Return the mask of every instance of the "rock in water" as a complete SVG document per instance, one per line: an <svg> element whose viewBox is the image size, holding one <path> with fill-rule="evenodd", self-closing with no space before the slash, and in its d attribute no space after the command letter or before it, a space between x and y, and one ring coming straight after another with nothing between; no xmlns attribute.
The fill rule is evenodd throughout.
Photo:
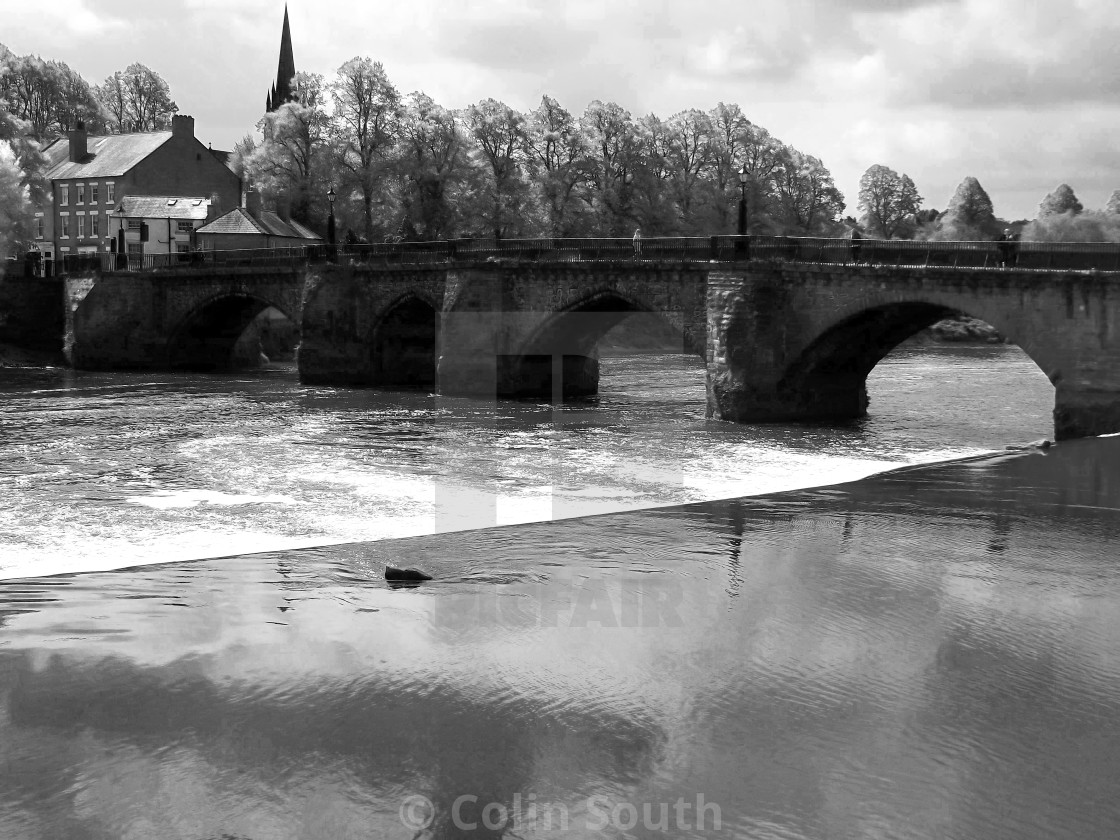
<svg viewBox="0 0 1120 840"><path fill-rule="evenodd" d="M403 569L388 565L385 568L385 580L393 582L418 582L432 580L433 578L420 570L412 569Z"/></svg>

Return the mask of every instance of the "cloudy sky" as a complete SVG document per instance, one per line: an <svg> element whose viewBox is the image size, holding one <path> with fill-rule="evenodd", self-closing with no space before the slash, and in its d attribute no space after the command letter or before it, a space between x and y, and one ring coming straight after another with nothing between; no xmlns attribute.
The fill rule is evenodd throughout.
<svg viewBox="0 0 1120 840"><path fill-rule="evenodd" d="M390 3L361 0L292 0L289 8L297 69L331 75L342 62L360 54L380 61L403 94L420 89L451 109L492 97L528 111L547 93L578 115L592 99L614 100L636 116L653 111L664 118L689 107L709 109L719 102L738 102L749 119L826 163L854 215L860 175L873 163L885 164L912 177L930 208L943 209L957 184L969 174L981 180L1003 218L1032 218L1042 197L1062 181L1070 184L1087 208L1101 207L1120 182L1120 18L1113 0L679 0L410 0ZM166 78L181 112L194 115L199 138L223 149L254 128L275 73L284 5L282 0L52 0L47 4L0 0L0 40L14 51L63 60L93 83L138 60Z"/></svg>

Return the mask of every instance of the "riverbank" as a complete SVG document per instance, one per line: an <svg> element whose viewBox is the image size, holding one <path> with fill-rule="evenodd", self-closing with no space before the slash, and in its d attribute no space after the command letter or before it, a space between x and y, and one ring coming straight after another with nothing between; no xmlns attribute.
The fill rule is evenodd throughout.
<svg viewBox="0 0 1120 840"><path fill-rule="evenodd" d="M1120 531L1120 440L1094 439L1038 450L893 471L852 483L766 496L434 536L265 554L7 584L0 589L0 745L0 835L21 840L67 835L308 838L454 836L467 831L487 837L541 833L546 805L554 834L595 837L603 817L620 832L664 803L692 803L673 835L857 840L868 833L922 840L949 836L1061 840L1107 835L1120 820L1120 676L1113 643L1120 631L1120 572L1113 558ZM416 588L391 589L381 575L387 562L426 569L436 580Z"/></svg>

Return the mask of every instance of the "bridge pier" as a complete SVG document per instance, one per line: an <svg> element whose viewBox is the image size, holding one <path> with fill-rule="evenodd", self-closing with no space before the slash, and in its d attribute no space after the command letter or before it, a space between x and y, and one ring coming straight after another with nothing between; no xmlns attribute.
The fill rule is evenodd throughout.
<svg viewBox="0 0 1120 840"><path fill-rule="evenodd" d="M1056 390L1056 400L1053 414L1055 439L1059 440L1116 433L1120 430L1120 390L1077 390L1059 385Z"/></svg>

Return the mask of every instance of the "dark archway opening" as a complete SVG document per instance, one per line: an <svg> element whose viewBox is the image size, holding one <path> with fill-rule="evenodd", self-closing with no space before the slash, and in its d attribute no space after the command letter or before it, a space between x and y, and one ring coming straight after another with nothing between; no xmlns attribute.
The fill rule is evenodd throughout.
<svg viewBox="0 0 1120 840"><path fill-rule="evenodd" d="M201 307L174 333L168 347L168 366L173 369L207 372L258 367L275 358L290 357L298 338L297 329L285 314L265 301L249 295L230 295L208 302Z"/></svg>
<svg viewBox="0 0 1120 840"><path fill-rule="evenodd" d="M371 362L371 378L373 386L391 390L435 390L438 355L437 312L432 305L416 297L409 297L392 308L383 319L374 334Z"/></svg>
<svg viewBox="0 0 1120 840"><path fill-rule="evenodd" d="M897 346L912 336L955 313L947 307L924 303L902 303L869 309L843 321L826 332L806 350L790 369L778 386L778 399L786 405L792 419L847 419L865 416L869 404L866 381L871 370Z"/></svg>
<svg viewBox="0 0 1120 840"><path fill-rule="evenodd" d="M925 405L927 411L947 400L954 403L939 410L941 424L948 424L947 414L962 413L955 421L963 433L978 422L980 413L1011 415L1010 424L1021 418L1031 434L1037 430L1039 418L1027 415L1045 415L1053 401L1052 387L1037 363L987 322L937 304L911 302L877 307L855 315L829 329L804 352L779 383L776 403L783 414L769 419L832 420L861 418L869 414L869 376L888 356L902 364L887 362L879 375L870 377L882 396L875 398L892 413L903 414L911 403ZM904 371L921 379L909 384L881 379ZM1015 404L1018 393L1031 400L1031 410ZM945 354L955 349L959 358L949 359ZM960 379L972 377L976 389ZM1003 382L1016 382L1017 391ZM1016 434L1012 424L1006 434ZM1002 373L992 366L1004 365Z"/></svg>
<svg viewBox="0 0 1120 840"><path fill-rule="evenodd" d="M664 316L644 309L618 295L604 293L556 315L528 342L525 353L498 357L498 396L547 400L555 403L589 397L598 393L600 378L600 352L610 355L657 352L674 353L694 353L681 332L670 324Z"/></svg>

